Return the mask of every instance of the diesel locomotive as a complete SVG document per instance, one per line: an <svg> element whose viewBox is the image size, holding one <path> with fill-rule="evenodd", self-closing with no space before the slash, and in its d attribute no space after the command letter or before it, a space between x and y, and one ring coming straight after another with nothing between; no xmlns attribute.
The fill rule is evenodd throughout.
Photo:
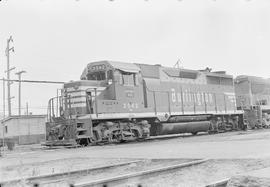
<svg viewBox="0 0 270 187"><path fill-rule="evenodd" d="M217 72L213 72L208 68L204 70L191 70L187 69L166 67L159 65L153 65L107 61L100 61L90 63L86 66L81 76L79 81L72 81L64 84L63 88L60 95L49 100L48 111L48 119L46 125L46 145L87 145L102 142L120 142L132 140L145 139L152 136L171 134L188 133L196 134L199 132L215 132L236 129L240 129L244 127L243 109L237 108L233 76L229 75L222 71Z"/></svg>

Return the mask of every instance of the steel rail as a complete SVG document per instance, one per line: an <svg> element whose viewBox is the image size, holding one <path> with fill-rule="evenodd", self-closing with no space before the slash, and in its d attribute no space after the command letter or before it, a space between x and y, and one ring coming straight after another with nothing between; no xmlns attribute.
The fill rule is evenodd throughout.
<svg viewBox="0 0 270 187"><path fill-rule="evenodd" d="M227 184L230 179L231 178L227 178L220 180L213 183L209 184L203 187L226 187Z"/></svg>
<svg viewBox="0 0 270 187"><path fill-rule="evenodd" d="M66 172L50 174L37 176L25 178L22 178L4 181L0 181L0 184L3 185L13 183L17 183L23 180L23 181L27 181L29 182L37 180L45 180L47 179L61 177L61 178L66 176L69 177L72 175L81 174L88 174L88 173L93 171L105 169L122 166L127 165L134 163L142 162L145 160L132 160L134 161L120 162L122 163L111 164L103 166L88 168L89 169L75 170Z"/></svg>
<svg viewBox="0 0 270 187"><path fill-rule="evenodd" d="M195 135L197 136L190 134L192 133L187 133L175 134L161 135L155 136L151 136L143 140L136 140L139 141L143 141L141 142L145 141L165 139L170 139L182 137L182 138L195 137L209 135L211 135L207 133L209 132L200 132L200 134Z"/></svg>
<svg viewBox="0 0 270 187"><path fill-rule="evenodd" d="M93 181L77 183L74 184L75 187L84 187L98 185L102 185L107 184L113 182L124 180L130 178L137 177L145 175L157 173L175 169L187 167L203 163L207 161L209 161L209 159L200 159L202 160L198 160L184 163L168 166L152 169L147 170L138 172L135 172L127 174L117 176L108 178L95 180Z"/></svg>

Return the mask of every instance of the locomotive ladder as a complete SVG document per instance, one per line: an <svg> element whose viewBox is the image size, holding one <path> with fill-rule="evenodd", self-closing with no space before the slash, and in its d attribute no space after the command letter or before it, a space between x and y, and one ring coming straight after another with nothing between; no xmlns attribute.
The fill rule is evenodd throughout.
<svg viewBox="0 0 270 187"><path fill-rule="evenodd" d="M87 108L90 112L89 119L88 123L85 124L85 123L79 120L77 116L76 117L75 121L76 121L77 139L77 143L82 144L83 144L87 145L91 143L93 139L93 125L91 115L91 109L89 97L86 94L85 98L86 98ZM81 142L82 141L84 142Z"/></svg>
<svg viewBox="0 0 270 187"><path fill-rule="evenodd" d="M93 125L91 113L92 109L91 111L90 101L88 96L86 96L87 106L90 113L89 118L89 124L90 138L93 139Z"/></svg>

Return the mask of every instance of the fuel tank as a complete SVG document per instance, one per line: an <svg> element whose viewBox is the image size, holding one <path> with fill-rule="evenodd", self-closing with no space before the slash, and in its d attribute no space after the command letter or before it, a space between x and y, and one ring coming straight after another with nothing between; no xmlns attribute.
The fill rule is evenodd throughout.
<svg viewBox="0 0 270 187"><path fill-rule="evenodd" d="M210 122L208 121L196 121L194 122L190 122L172 123L162 123L158 124L156 135L176 134L185 133L191 133L195 134L198 132L206 132L209 130L210 126Z"/></svg>

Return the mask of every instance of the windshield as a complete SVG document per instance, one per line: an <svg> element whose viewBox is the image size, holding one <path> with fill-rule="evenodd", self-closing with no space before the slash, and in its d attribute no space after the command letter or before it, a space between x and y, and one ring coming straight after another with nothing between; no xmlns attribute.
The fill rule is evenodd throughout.
<svg viewBox="0 0 270 187"><path fill-rule="evenodd" d="M87 75L87 80L99 80L97 81L106 80L112 80L113 78L113 74L112 70L108 70L110 71L105 71L89 72Z"/></svg>
<svg viewBox="0 0 270 187"><path fill-rule="evenodd" d="M102 71L98 72L92 72L87 74L87 79L90 80L106 80L106 72L105 71Z"/></svg>

